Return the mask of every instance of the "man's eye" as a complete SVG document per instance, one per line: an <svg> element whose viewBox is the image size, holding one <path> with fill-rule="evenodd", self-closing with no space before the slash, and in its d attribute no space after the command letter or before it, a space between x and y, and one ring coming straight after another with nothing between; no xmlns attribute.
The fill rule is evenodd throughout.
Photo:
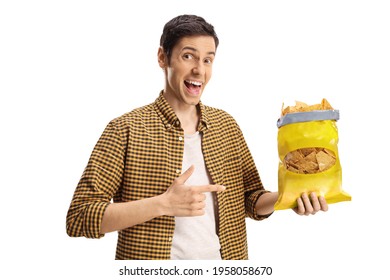
<svg viewBox="0 0 390 280"><path fill-rule="evenodd" d="M184 54L183 57L185 59L191 59L194 57L190 54Z"/></svg>
<svg viewBox="0 0 390 280"><path fill-rule="evenodd" d="M212 63L212 59L208 58L207 58L203 61L207 64L211 64Z"/></svg>

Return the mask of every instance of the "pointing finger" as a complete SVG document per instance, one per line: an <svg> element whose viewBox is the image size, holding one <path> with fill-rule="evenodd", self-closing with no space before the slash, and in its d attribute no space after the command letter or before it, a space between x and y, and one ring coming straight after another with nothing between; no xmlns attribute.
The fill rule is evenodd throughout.
<svg viewBox="0 0 390 280"><path fill-rule="evenodd" d="M203 193L204 192L221 192L225 190L226 188L225 186L219 185L204 185L202 186L195 186L191 189L195 192Z"/></svg>

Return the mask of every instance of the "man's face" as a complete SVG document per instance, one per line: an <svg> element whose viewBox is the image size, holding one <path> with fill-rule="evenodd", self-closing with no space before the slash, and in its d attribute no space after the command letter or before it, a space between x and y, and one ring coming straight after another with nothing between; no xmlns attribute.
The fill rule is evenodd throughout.
<svg viewBox="0 0 390 280"><path fill-rule="evenodd" d="M168 100L173 102L177 105L196 105L198 104L204 89L211 77L212 71L212 64L216 53L214 37L209 36L192 36L188 37L183 37L173 48L170 62L169 64L167 58L161 48L159 51L159 64L164 69L166 81L165 94Z"/></svg>

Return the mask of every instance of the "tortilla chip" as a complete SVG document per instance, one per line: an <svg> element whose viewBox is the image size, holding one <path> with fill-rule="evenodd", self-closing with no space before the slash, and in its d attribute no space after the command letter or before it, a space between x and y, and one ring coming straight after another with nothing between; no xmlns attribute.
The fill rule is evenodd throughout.
<svg viewBox="0 0 390 280"><path fill-rule="evenodd" d="M316 153L314 150L313 152L306 156L305 159L306 161L310 161L316 163L317 163L316 154Z"/></svg>
<svg viewBox="0 0 390 280"><path fill-rule="evenodd" d="M319 168L320 171L324 171L328 169L335 164L336 161L335 158L334 158L328 154L322 151L318 153L317 152L316 156Z"/></svg>
<svg viewBox="0 0 390 280"><path fill-rule="evenodd" d="M333 110L333 108L328 101L324 98L323 97L321 104L322 111L323 110Z"/></svg>
<svg viewBox="0 0 390 280"><path fill-rule="evenodd" d="M328 149L324 148L323 151L333 158L336 159L336 157L334 153L332 153L334 152Z"/></svg>
<svg viewBox="0 0 390 280"><path fill-rule="evenodd" d="M305 103L300 101L296 101L296 105L295 106L298 110L300 109L304 109L308 107L309 106Z"/></svg>
<svg viewBox="0 0 390 280"><path fill-rule="evenodd" d="M303 158L305 159L302 159L298 162L295 164L299 166L299 170L300 170L307 174L317 173L319 168L318 164L315 162L309 160L309 159Z"/></svg>
<svg viewBox="0 0 390 280"><path fill-rule="evenodd" d="M296 163L300 160L304 158L304 155L298 150L294 150L296 151L293 151L287 154L285 160L292 163Z"/></svg>
<svg viewBox="0 0 390 280"><path fill-rule="evenodd" d="M336 157L333 151L324 148L316 147L312 147L308 148L304 148L295 150L289 153L285 156L284 163L286 169L292 172L303 174L312 174L324 171L328 169L334 165L336 161Z"/></svg>
<svg viewBox="0 0 390 280"><path fill-rule="evenodd" d="M282 105L281 115L283 116L286 114L300 112L306 112L318 110L333 110L333 108L328 101L324 98L323 98L320 104L309 105L303 102L299 101L295 101L295 106L288 106L284 109L284 102Z"/></svg>
<svg viewBox="0 0 390 280"><path fill-rule="evenodd" d="M316 152L316 148L304 148L300 149L300 151L305 157L314 152L314 153Z"/></svg>
<svg viewBox="0 0 390 280"><path fill-rule="evenodd" d="M297 169L290 165L287 165L286 168L288 170L295 173L304 173L298 169Z"/></svg>

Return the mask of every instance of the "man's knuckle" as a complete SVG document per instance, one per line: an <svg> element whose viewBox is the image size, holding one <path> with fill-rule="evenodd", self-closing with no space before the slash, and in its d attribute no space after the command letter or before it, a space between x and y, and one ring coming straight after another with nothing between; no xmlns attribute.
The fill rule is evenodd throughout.
<svg viewBox="0 0 390 280"><path fill-rule="evenodd" d="M197 193L197 189L194 187L189 187L188 190L189 191L191 195L196 195Z"/></svg>

